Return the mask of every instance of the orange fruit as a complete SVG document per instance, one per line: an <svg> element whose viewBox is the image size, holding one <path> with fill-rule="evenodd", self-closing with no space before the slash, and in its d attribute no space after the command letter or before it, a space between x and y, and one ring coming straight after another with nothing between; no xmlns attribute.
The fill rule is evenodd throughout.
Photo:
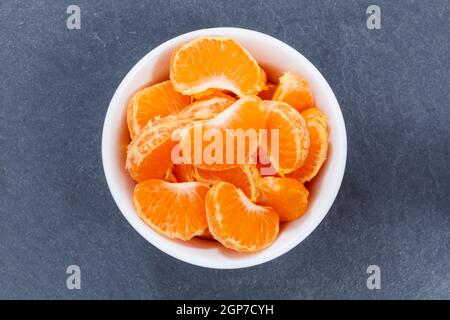
<svg viewBox="0 0 450 320"><path fill-rule="evenodd" d="M199 168L194 168L194 175L197 181L201 181L210 183L219 182L227 182L231 183L243 191L245 195L253 201L256 201L257 196L256 181L260 176L256 165L244 165L233 168L224 170L206 170Z"/></svg>
<svg viewBox="0 0 450 320"><path fill-rule="evenodd" d="M133 139L128 148L126 167L133 179L139 182L148 179L163 179L174 182L177 177L172 175L171 169L172 165L172 150L179 142L170 135L176 130L180 130L184 127L190 124L193 120L208 119L224 110L236 100L223 94L204 100L200 100L193 103L177 114L172 114L165 117L157 116L148 122L146 126L134 140Z"/></svg>
<svg viewBox="0 0 450 320"><path fill-rule="evenodd" d="M328 143L328 128L326 116L314 107L314 98L306 80L291 72L284 72L276 85L268 80L266 72L237 41L225 37L202 37L191 41L174 50L170 60L170 79L138 91L131 99L127 107L127 120L131 141L128 146L125 165L131 177L137 182L133 197L133 203L137 213L149 226L165 236L186 241L196 237L215 240L231 250L247 253L257 252L272 244L278 234L281 222L297 219L307 212L309 192L303 185L317 174L327 157Z"/></svg>
<svg viewBox="0 0 450 320"><path fill-rule="evenodd" d="M219 113L223 111L236 101L234 98L228 95L219 92L211 96L204 97L201 99L194 102L180 112L178 116L182 118L188 118L193 121L198 120L204 120L212 118Z"/></svg>
<svg viewBox="0 0 450 320"><path fill-rule="evenodd" d="M177 182L189 182L196 181L195 176L194 168L192 165L186 164L174 164L172 168L172 172Z"/></svg>
<svg viewBox="0 0 450 320"><path fill-rule="evenodd" d="M301 112L302 117L306 120L305 121L312 119L314 119L318 121L325 127L329 126L328 125L327 117L317 108L311 108Z"/></svg>
<svg viewBox="0 0 450 320"><path fill-rule="evenodd" d="M217 93L219 93L223 92L217 89L213 89L211 88L202 92L191 95L194 99L199 100L197 99L202 99L209 96L213 95Z"/></svg>
<svg viewBox="0 0 450 320"><path fill-rule="evenodd" d="M328 139L327 120L325 115L316 108L312 108L301 112L304 116L309 133L310 139L310 145L308 155L301 167L288 175L297 179L303 183L309 181L316 176L323 164L327 160L328 144Z"/></svg>
<svg viewBox="0 0 450 320"><path fill-rule="evenodd" d="M157 116L150 121L154 125L159 125L175 121L182 120L188 120L192 121L201 120L211 119L219 113L223 111L229 106L235 102L235 99L225 94L220 93L213 96L208 96L203 99L197 100L178 113L171 114L167 116L163 117Z"/></svg>
<svg viewBox="0 0 450 320"><path fill-rule="evenodd" d="M133 203L138 214L147 224L160 233L168 237L184 240L188 240L196 236L203 234L207 228L205 208L205 198L209 189L208 185L198 182L172 183L160 180L152 179L137 184L134 191Z"/></svg>
<svg viewBox="0 0 450 320"><path fill-rule="evenodd" d="M202 93L210 94L213 89L229 90L239 96L256 95L262 88L263 76L257 62L252 58L250 54L235 41L231 39L223 37L203 37L191 41L178 48L172 55L170 65L170 78L176 90L185 95L195 95Z"/></svg>
<svg viewBox="0 0 450 320"><path fill-rule="evenodd" d="M260 192L260 196L257 202L259 204L272 207L278 214L280 218L280 221L291 221L301 216L306 212L308 205L308 197L309 193L302 183L293 178L269 177L265 177L257 180L257 187Z"/></svg>
<svg viewBox="0 0 450 320"><path fill-rule="evenodd" d="M254 204L242 191L231 184L226 182L219 182L210 189L206 197L206 214L209 230L217 241L221 243L226 247L241 252L255 252L264 249L272 243L277 235L279 230L279 218L274 209Z"/></svg>
<svg viewBox="0 0 450 320"><path fill-rule="evenodd" d="M291 72L287 72L279 79L279 83L273 96L271 100L286 102L300 112L314 106L314 99L312 93L306 80L305 80Z"/></svg>
<svg viewBox="0 0 450 320"><path fill-rule="evenodd" d="M284 102L272 101L264 101L263 104L267 110L267 118L265 126L267 130L267 148L264 143L262 148L267 151L270 161L280 175L292 172L299 168L303 163L308 153L309 145L309 134L303 117L293 108ZM272 142L273 129L278 130L278 139L274 136L274 145ZM277 159L276 152L277 146L279 154Z"/></svg>
<svg viewBox="0 0 450 320"><path fill-rule="evenodd" d="M180 144L181 150L186 164L192 164L197 167L208 170L223 170L239 166L239 165L252 163L250 157L256 154L258 143L258 130L264 128L265 120L265 109L260 105L261 100L255 96L250 96L239 99L225 110L212 119L203 121L194 121L182 134L182 140Z"/></svg>
<svg viewBox="0 0 450 320"><path fill-rule="evenodd" d="M266 85L266 89L262 90L258 95L262 100L272 100L272 98L274 94L277 87L278 86L274 84L269 82Z"/></svg>
<svg viewBox="0 0 450 320"><path fill-rule="evenodd" d="M171 153L173 148L177 145L177 141L172 139L171 135L176 130L185 126L190 123L190 120L184 120L164 121L157 119L154 124L151 120L139 134L129 145L127 151L126 168L131 176L135 181L140 182L149 179L162 179L167 178L167 174L172 165Z"/></svg>
<svg viewBox="0 0 450 320"><path fill-rule="evenodd" d="M134 139L145 126L148 122L157 116L164 116L181 111L183 109L190 104L191 98L177 92L172 85L171 81L163 81L163 82L150 86L139 91L133 96L128 105L127 110L127 122L131 138Z"/></svg>

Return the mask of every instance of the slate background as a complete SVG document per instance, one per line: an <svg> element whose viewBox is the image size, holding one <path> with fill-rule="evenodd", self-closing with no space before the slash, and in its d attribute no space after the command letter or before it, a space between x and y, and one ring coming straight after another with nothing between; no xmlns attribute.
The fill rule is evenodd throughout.
<svg viewBox="0 0 450 320"><path fill-rule="evenodd" d="M450 1L298 1L201 1L183 0L169 1L1 0L0 10L0 298L90 298L338 298L450 298L450 15ZM133 65L152 48L176 35L197 29L215 26L234 26L254 29L274 36L296 48L317 66L336 93L346 121L348 137L348 161L343 185L332 209L316 231L295 249L274 261L253 268L229 271L203 269L175 260L148 244L122 217L108 190L101 164L101 131L108 104L118 84ZM371 31L366 28L366 7L374 3L382 7L382 30ZM82 272L82 290L67 291L65 268L71 264L80 265ZM366 267L372 264L380 265L382 273L382 291L366 289ZM81 31L69 31L66 27L66 8L70 3L81 6Z"/></svg>

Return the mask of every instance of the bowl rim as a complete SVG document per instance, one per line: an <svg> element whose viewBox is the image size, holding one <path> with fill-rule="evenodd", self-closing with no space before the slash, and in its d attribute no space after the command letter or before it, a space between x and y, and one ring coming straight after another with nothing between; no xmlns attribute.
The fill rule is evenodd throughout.
<svg viewBox="0 0 450 320"><path fill-rule="evenodd" d="M168 255L187 263L202 267L217 269L236 269L254 266L273 260L279 257L294 248L312 233L323 220L328 213L337 196L341 186L345 170L347 157L347 139L345 123L340 106L334 93L326 80L317 68L310 61L294 48L283 42L267 34L249 29L233 27L218 27L201 29L185 33L172 38L157 46L141 58L131 69L122 80L116 90L109 104L105 117L102 133L102 143L101 147L103 168L109 190L121 213L136 231L151 244ZM340 133L339 146L341 153L337 167L335 183L326 203L322 205L321 215L307 225L299 237L267 255L259 256L253 259L239 260L224 264L212 260L192 258L192 254L185 254L171 248L163 242L155 241L154 237L136 221L137 214L134 212L135 217L131 217L128 211L122 203L122 193L113 181L112 172L113 161L107 159L107 151L110 147L107 134L112 125L113 113L117 110L113 108L124 88L147 61L158 55L173 44L182 43L183 39L195 37L228 34L234 32L243 33L264 38L265 41L272 42L274 46L291 54L296 55L307 64L324 87L329 93L333 103L337 108L336 112L337 118L337 129Z"/></svg>

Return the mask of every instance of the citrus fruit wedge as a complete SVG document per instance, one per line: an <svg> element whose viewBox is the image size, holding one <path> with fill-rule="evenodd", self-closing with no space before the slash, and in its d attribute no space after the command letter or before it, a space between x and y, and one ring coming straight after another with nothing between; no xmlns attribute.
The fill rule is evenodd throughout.
<svg viewBox="0 0 450 320"><path fill-rule="evenodd" d="M178 144L178 140L171 135L181 131L181 129L191 124L193 120L209 119L224 110L236 100L224 94L222 95L199 101L193 103L180 112L163 117L157 116L148 122L144 128L130 144L128 147L126 167L134 180L139 182L148 179L163 179L173 181L177 178L171 175L172 160L172 151Z"/></svg>
<svg viewBox="0 0 450 320"><path fill-rule="evenodd" d="M328 121L326 116L317 108L311 108L301 112L302 117L306 120L304 121L313 120L319 121L324 127L326 127L328 126Z"/></svg>
<svg viewBox="0 0 450 320"><path fill-rule="evenodd" d="M226 247L241 252L255 252L263 249L270 245L274 240L279 230L279 218L275 210L269 207L260 206L255 204L247 198L243 191L231 184L226 182L219 182L212 187L208 193L206 199L206 213L209 230L216 240L223 244Z"/></svg>
<svg viewBox="0 0 450 320"><path fill-rule="evenodd" d="M308 153L309 145L309 134L303 117L293 108L289 105L283 102L273 101L263 101L262 104L267 108L267 118L265 126L267 130L267 141L260 147L266 151L271 163L276 169L278 173L282 176L299 168L303 163ZM277 139L275 134L279 135Z"/></svg>
<svg viewBox="0 0 450 320"><path fill-rule="evenodd" d="M189 119L185 119L169 121L166 119L157 119L154 121L150 121L138 135L129 145L127 150L126 167L130 175L135 181L140 182L149 179L165 179L172 165L172 150L178 143L176 139L172 139L172 135L175 130L182 128L190 123Z"/></svg>
<svg viewBox="0 0 450 320"><path fill-rule="evenodd" d="M240 96L255 95L262 89L263 75L257 62L252 58L250 54L235 41L231 39L223 37L203 37L191 41L178 48L172 55L170 65L170 78L176 90L185 95L197 95L206 92L206 94L212 93L212 89L228 90Z"/></svg>
<svg viewBox="0 0 450 320"><path fill-rule="evenodd" d="M188 118L194 121L211 119L219 113L223 111L236 101L233 97L222 93L218 93L211 96L205 97L199 100L197 100L191 104L179 113L179 117L184 118Z"/></svg>
<svg viewBox="0 0 450 320"><path fill-rule="evenodd" d="M136 210L138 214L147 224L160 233L168 237L184 240L188 240L196 236L203 234L207 228L205 208L205 198L210 186L206 184L197 182L175 183L152 179L137 184L134 191L133 202Z"/></svg>
<svg viewBox="0 0 450 320"><path fill-rule="evenodd" d="M313 95L306 80L303 79L295 74L291 72L286 72L280 77L278 85L272 98L272 100L286 102L300 112L314 106L314 100Z"/></svg>
<svg viewBox="0 0 450 320"><path fill-rule="evenodd" d="M328 133L326 116L317 108L313 108L301 112L304 116L307 128L308 128L310 140L310 145L307 157L301 167L288 175L297 179L303 183L309 181L316 176L323 164L327 160L328 144Z"/></svg>
<svg viewBox="0 0 450 320"><path fill-rule="evenodd" d="M308 197L309 193L302 183L293 178L271 177L263 177L265 178L258 179L256 184L260 194L257 203L263 205L272 207L278 214L280 218L280 221L291 221L301 216L306 212L308 205Z"/></svg>
<svg viewBox="0 0 450 320"><path fill-rule="evenodd" d="M245 195L253 201L257 201L256 200L258 193L256 186L256 182L260 177L258 169L255 165L242 165L237 167L229 169L223 170L207 170L199 168L194 167L194 175L196 180L210 183L221 182L227 182L231 183L243 191Z"/></svg>
<svg viewBox="0 0 450 320"><path fill-rule="evenodd" d="M131 138L134 139L145 126L148 122L157 116L163 117L170 114L177 113L190 104L191 98L177 92L172 85L171 81L165 81L138 91L131 99L127 108L127 122Z"/></svg>
<svg viewBox="0 0 450 320"><path fill-rule="evenodd" d="M242 164L251 164L251 157L256 154L258 146L258 130L264 128L265 120L265 110L261 105L261 100L255 96L248 96L238 100L226 109L210 120L200 121L194 121L193 124L187 127L182 134L182 139L180 145L185 164L192 164L197 167L208 170L223 170L236 167Z"/></svg>

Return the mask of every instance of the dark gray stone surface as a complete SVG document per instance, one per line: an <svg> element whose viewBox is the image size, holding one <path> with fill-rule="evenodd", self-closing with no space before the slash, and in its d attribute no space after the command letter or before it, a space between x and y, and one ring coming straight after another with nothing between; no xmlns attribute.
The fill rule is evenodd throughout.
<svg viewBox="0 0 450 320"><path fill-rule="evenodd" d="M450 298L450 4L447 0L423 1L255 1L89 1L85 0L55 1L1 0L0 8L0 298L370 298ZM159 251L138 235L121 215L108 190L102 169L100 144L103 121L108 104L118 84L133 65L152 48L176 35L197 29L216 26L234 26L254 29L274 36L298 49L319 68L336 93L346 121L348 137L348 163L343 185L332 210L312 235L288 254L258 267L229 271L203 269L176 260ZM366 7L374 3L382 7L382 30L369 31L366 27ZM82 30L70 31L66 28L66 8L70 3L81 6ZM82 271L82 290L66 290L66 266L78 264ZM366 288L366 267L372 264L380 265L383 289L371 291Z"/></svg>

